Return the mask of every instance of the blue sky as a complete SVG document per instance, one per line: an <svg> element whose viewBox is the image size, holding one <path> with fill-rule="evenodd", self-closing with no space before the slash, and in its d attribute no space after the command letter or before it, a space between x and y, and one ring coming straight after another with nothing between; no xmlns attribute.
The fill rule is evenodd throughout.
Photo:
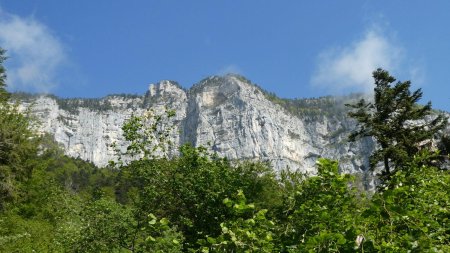
<svg viewBox="0 0 450 253"><path fill-rule="evenodd" d="M450 111L450 14L450 1L373 1L269 1L259 0L227 1L194 0L127 1L95 0L61 1L57 0L37 1L0 1L0 46L8 50L9 59L7 63L10 90L38 92L50 92L63 97L100 97L114 93L144 93L149 84L166 79L178 81L182 86L188 88L207 76L232 72L240 74L281 97L301 98L369 91L373 88L371 73L377 67L384 67L400 80L411 80L414 88L423 88L425 101L432 100L434 108Z"/></svg>

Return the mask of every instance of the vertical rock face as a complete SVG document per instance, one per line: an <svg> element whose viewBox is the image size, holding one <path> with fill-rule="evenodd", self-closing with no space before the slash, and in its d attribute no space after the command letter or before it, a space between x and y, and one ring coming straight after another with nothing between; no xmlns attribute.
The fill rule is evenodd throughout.
<svg viewBox="0 0 450 253"><path fill-rule="evenodd" d="M311 145L311 137L306 131L304 123L298 118L285 113L281 107L266 99L263 93L256 87L248 84L233 76L213 77L205 80L192 88L189 92L188 116L185 122L183 135L184 140L196 145L211 145L212 150L232 159L250 159L269 160L277 169L288 166L292 168L300 167L305 171L313 168L311 161L306 158L308 154L318 152L316 148Z"/></svg>
<svg viewBox="0 0 450 253"><path fill-rule="evenodd" d="M185 92L176 82L164 81L150 85L147 93L143 96L114 95L95 100L90 99L77 99L63 100L48 96L38 96L22 100L21 105L25 108L29 107L41 124L38 130L52 134L63 147L68 155L90 161L99 166L104 166L115 156L111 143L116 142L120 149L127 145L122 136L121 126L132 115L139 115L150 109L160 113L167 107L176 111L176 115L170 124L175 124L175 130L170 138L176 144L190 143L194 145L203 145L231 159L253 159L270 161L276 170L287 168L314 173L314 163L319 156L340 160L341 169L347 172L363 172L368 168L368 156L375 146L371 138L354 143L348 143L346 139L350 130L354 127L354 123L349 119L321 113L299 116L295 116L279 105L269 100L262 90L239 76L228 75L223 77L216 76L205 79Z"/></svg>

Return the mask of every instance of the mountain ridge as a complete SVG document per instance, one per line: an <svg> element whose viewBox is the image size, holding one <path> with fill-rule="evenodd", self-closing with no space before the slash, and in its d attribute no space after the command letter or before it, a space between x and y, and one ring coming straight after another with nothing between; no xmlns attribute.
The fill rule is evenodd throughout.
<svg viewBox="0 0 450 253"><path fill-rule="evenodd" d="M202 145L230 159L268 160L277 171L287 168L315 174L315 161L319 156L339 160L341 171L364 174L364 178L369 178L367 184L373 184L373 172L369 171L368 157L376 147L372 138L366 138L353 143L348 142L347 136L355 126L355 121L346 116L345 102L357 99L359 95L350 95L346 97L326 97L314 99L280 99L252 83L244 77L236 75L207 77L188 89L183 89L177 82L165 80L150 85L145 95L112 95L97 99L59 99L55 96L36 96L26 99L15 96L23 108L30 108L31 112L41 123L40 131L52 134L68 155L90 161L99 166L105 166L109 160L114 159L115 152L110 146L115 141L122 150L127 145L122 136L121 125L132 115L140 115L150 108L159 113L168 107L177 111L173 120L166 123L175 125L175 132L169 136L176 146L187 143L197 146ZM178 150L171 150L171 155L176 155Z"/></svg>

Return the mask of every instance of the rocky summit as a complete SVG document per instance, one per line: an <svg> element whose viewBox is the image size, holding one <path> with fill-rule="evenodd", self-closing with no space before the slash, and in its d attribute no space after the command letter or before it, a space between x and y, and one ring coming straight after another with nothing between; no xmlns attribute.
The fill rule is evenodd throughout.
<svg viewBox="0 0 450 253"><path fill-rule="evenodd" d="M39 122L39 131L50 133L63 147L67 155L90 161L99 166L106 166L108 161L114 159L115 151L111 145L114 141L118 147L123 149L126 145L121 128L124 122L132 115L140 115L152 108L155 112L163 112L165 107L175 110L177 115L167 124L172 124L176 127L171 136L172 143L179 144L190 143L196 146L202 145L230 159L243 159L267 161L277 170L288 168L292 170L299 170L309 173L315 173L315 162L319 156L338 160L342 172L359 173L366 178L372 178L372 173L368 169L368 157L374 149L374 141L368 138L352 143L348 141L348 135L356 123L348 117L344 103L359 100L357 95L338 98L334 97L325 97L314 99L281 99L263 90L246 79L237 75L207 77L187 91L172 81L164 81L150 85L145 95L112 95L99 99L63 99L47 95L17 95L22 108L28 108ZM177 150L172 150L171 154L176 154Z"/></svg>

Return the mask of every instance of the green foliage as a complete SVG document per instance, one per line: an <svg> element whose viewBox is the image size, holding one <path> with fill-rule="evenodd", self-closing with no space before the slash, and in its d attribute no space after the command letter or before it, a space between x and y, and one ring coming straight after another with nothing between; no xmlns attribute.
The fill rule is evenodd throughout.
<svg viewBox="0 0 450 253"><path fill-rule="evenodd" d="M269 168L262 164L250 163L240 163L233 165L226 159L220 158L216 155L208 153L206 149L202 147L194 148L188 145L180 146L180 156L170 160L166 158L159 158L170 144L168 139L173 128L164 126L175 113L167 109L163 115L157 115L152 111L141 117L133 116L124 125L124 138L130 142L126 152L121 155L142 158L125 165L119 160L120 167L119 182L119 188L116 192L119 202L131 204L136 207L135 216L137 220L144 220L148 213L153 213L161 217L166 217L184 233L186 247L192 247L196 244L198 239L206 235L217 235L220 231L219 224L231 215L227 209L221 205L221 201L239 189L243 189L246 194L257 203L263 203L270 198L270 194L261 195L262 192L270 192L268 186L276 185L274 175Z"/></svg>
<svg viewBox="0 0 450 253"><path fill-rule="evenodd" d="M142 102L143 98L142 96L134 94L112 94L102 98L64 98L58 97L52 94L42 93L32 93L16 91L10 95L11 101L16 102L23 102L32 103L40 97L47 97L55 100L58 105L60 109L64 110L72 114L78 114L81 108L89 109L90 111L99 112L104 112L113 110L121 106L119 105L113 105L110 100L116 98L127 100L136 100L131 103L126 103L126 109L130 109L143 108L144 106Z"/></svg>
<svg viewBox="0 0 450 253"><path fill-rule="evenodd" d="M175 116L175 111L166 108L166 110L161 114L156 113L153 109L149 109L141 116L137 116L133 115L126 121L122 127L124 139L129 142L125 152L116 149L118 156L118 162L111 161L109 165L116 166L120 166L124 164L124 160L140 158L146 160L153 158L164 156L167 157L167 156L172 144L169 138L173 131L175 126L169 123L170 119ZM113 143L113 147L115 147L115 143Z"/></svg>
<svg viewBox="0 0 450 253"><path fill-rule="evenodd" d="M40 147L42 141L32 130L32 122L27 116L19 112L17 104L10 103L5 81L6 76L3 64L5 51L0 49L0 252L57 252L63 250L57 244L53 244L55 227L71 217L67 211L72 209L70 205L72 198L63 191L46 173L45 160L38 155L38 151L45 153Z"/></svg>
<svg viewBox="0 0 450 253"><path fill-rule="evenodd" d="M351 101L360 96L359 94L355 94L340 98L332 97L330 96L317 98L307 99L286 99L277 97L274 93L268 92L263 90L264 95L265 94L266 98L282 107L288 112L295 116L307 121L318 120L323 119L323 117L330 117L342 120L345 119L348 112L348 109L344 107L345 101Z"/></svg>
<svg viewBox="0 0 450 253"><path fill-rule="evenodd" d="M45 220L33 219L27 219L16 214L4 213L0 215L0 252L61 252L63 249L54 244L54 227Z"/></svg>
<svg viewBox="0 0 450 253"><path fill-rule="evenodd" d="M292 99L282 98L278 97L275 93L267 91L255 84L254 84L262 93L267 99L274 103L279 105L289 113L307 122L321 120L325 117L327 117L341 121L347 118L348 110L345 105L345 104L361 98L364 95L357 93L351 94L346 96L338 97L328 96L316 98L310 98L304 99L298 98ZM248 81L246 82L250 83L252 82Z"/></svg>
<svg viewBox="0 0 450 253"><path fill-rule="evenodd" d="M24 115L19 112L16 106L5 103L6 104L0 105L0 209L2 208L4 201L11 201L18 195L18 184L24 181L30 176L33 165L33 160L37 153L37 137L32 133L29 121Z"/></svg>
<svg viewBox="0 0 450 253"><path fill-rule="evenodd" d="M448 170L442 170L424 165L430 158L430 153L421 151L409 164L406 170L396 171L392 181L392 187L375 194L363 215L365 223L365 240L363 246L367 251L374 252L449 252L450 248L450 174Z"/></svg>
<svg viewBox="0 0 450 253"><path fill-rule="evenodd" d="M167 218L157 219L153 214L149 214L144 220L135 220L133 207L125 206L118 203L112 199L102 197L96 200L91 200L80 213L80 221L76 227L71 224L59 233L66 236L61 240L61 244L67 249L74 252L181 252L183 237L181 233L177 232L175 228L169 226L169 222Z"/></svg>
<svg viewBox="0 0 450 253"><path fill-rule="evenodd" d="M222 204L222 200L240 189L250 196L251 200L261 205L271 205L265 202L271 198L271 194L260 194L269 192L276 183L273 173L266 166L255 164L251 165L243 164L233 165L225 159L207 153L204 147L195 148L185 145L180 148L181 156L171 160L161 159L135 161L122 168L119 177L120 187L117 192L119 200L123 203L132 203L137 207L135 215L141 221L149 212L162 217L166 217L183 232L186 239L185 243L189 248L196 244L197 240L205 235L217 236L220 232L219 224L232 215Z"/></svg>
<svg viewBox="0 0 450 253"><path fill-rule="evenodd" d="M359 232L358 225L361 209L356 191L350 188L349 185L353 180L352 176L339 174L337 162L331 161L324 159L319 159L318 164L318 175L306 179L300 182L295 187L290 193L291 195L285 212L287 213L287 223L284 229L283 235L286 248L293 252L346 252L353 251L355 245L354 241Z"/></svg>
<svg viewBox="0 0 450 253"><path fill-rule="evenodd" d="M17 91L15 92L10 94L10 100L14 102L25 102L29 103L34 101L39 95L40 94L35 94L24 92ZM51 97L53 96L51 95L47 95Z"/></svg>
<svg viewBox="0 0 450 253"><path fill-rule="evenodd" d="M6 90L6 70L3 65L5 60L7 59L6 54L5 56L6 52L4 49L0 48L0 104L2 105L6 102L7 102L10 96L10 95Z"/></svg>
<svg viewBox="0 0 450 253"><path fill-rule="evenodd" d="M33 165L33 160L37 153L37 138L31 130L31 125L29 119L24 115L18 111L17 105L9 103L9 94L6 90L6 72L3 66L3 62L6 58L4 55L5 51L0 48L0 210L6 205L4 204L17 198L19 193L19 184L27 180L31 173Z"/></svg>
<svg viewBox="0 0 450 253"><path fill-rule="evenodd" d="M60 109L67 111L73 114L78 114L80 108L87 108L93 111L101 111L99 112L106 111L114 109L113 108L113 107L109 101L109 100L105 99L89 98L91 99L86 98L82 99L76 98L64 98L66 99L54 97Z"/></svg>
<svg viewBox="0 0 450 253"><path fill-rule="evenodd" d="M374 103L367 102L363 99L356 103L348 107L355 109L348 115L358 121L358 129L350 135L350 140L354 142L355 138L370 136L375 138L380 147L371 156L371 168L374 168L381 161L385 165L379 178L384 182L388 182L395 170L404 166L410 162L412 157L421 149L429 145L433 137L437 132L445 127L446 121L443 115L437 115L432 121L427 121L426 117L431 115L431 102L424 106L420 106L416 103L422 98L422 91L419 89L413 92L410 91L411 81L397 83L393 86L390 85L395 82L395 78L389 75L387 71L380 69L373 72L373 76L375 81L374 96Z"/></svg>
<svg viewBox="0 0 450 253"><path fill-rule="evenodd" d="M143 249L145 249L145 252L166 253L171 253L182 252L182 244L184 239L182 234L178 232L173 228L169 226L169 220L165 218L158 219L152 214L148 214L149 220L147 224L143 230L148 234L143 245Z"/></svg>
<svg viewBox="0 0 450 253"><path fill-rule="evenodd" d="M273 252L276 247L273 239L275 228L275 223L272 221L266 218L267 209L258 210L255 214L255 204L246 204L246 199L243 191L237 191L236 200L224 199L223 203L230 209L234 215L234 217L220 224L221 230L221 234L217 237L206 236L208 238L199 240L200 247L198 251L205 252Z"/></svg>
<svg viewBox="0 0 450 253"><path fill-rule="evenodd" d="M0 242L0 252L59 252L63 250L60 243L57 240L58 228L66 226L67 223L71 223L76 217L76 211L79 210L79 199L75 196L64 191L46 172L44 167L37 166L30 177L25 183L20 185L20 198L11 203L5 211L0 214L0 223L3 222L0 231Z"/></svg>
<svg viewBox="0 0 450 253"><path fill-rule="evenodd" d="M122 248L127 248L130 246L127 240L131 236L133 224L129 224L133 222L130 210L124 207L112 200L105 198L101 198L85 205L81 213L81 225L77 231L73 231L69 238L69 244L64 246L67 246L74 252L117 252Z"/></svg>
<svg viewBox="0 0 450 253"><path fill-rule="evenodd" d="M117 94L111 94L106 97L117 97L125 99L133 99L142 98L142 96L137 94L130 94L124 93L121 93Z"/></svg>

